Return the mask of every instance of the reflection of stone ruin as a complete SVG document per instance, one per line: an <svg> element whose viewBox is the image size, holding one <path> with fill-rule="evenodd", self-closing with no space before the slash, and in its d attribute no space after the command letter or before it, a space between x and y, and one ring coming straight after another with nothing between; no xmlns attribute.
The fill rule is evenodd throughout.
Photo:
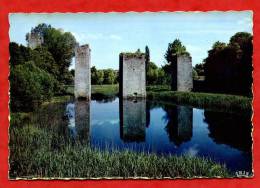
<svg viewBox="0 0 260 188"><path fill-rule="evenodd" d="M91 49L90 51L89 45L84 45L80 46L77 46L75 52L75 86L74 93L76 98L84 98L88 100L90 100L91 94L91 82L90 59L90 55Z"/></svg>
<svg viewBox="0 0 260 188"><path fill-rule="evenodd" d="M120 83L119 81L120 89L120 94L123 98L136 97L146 97L146 73L145 58L145 54L138 52L134 53L122 53L120 54L119 67Z"/></svg>
<svg viewBox="0 0 260 188"><path fill-rule="evenodd" d="M139 142L141 141L145 141L145 133L147 117L146 114L146 100L122 100L121 98L120 103L120 135L121 139L127 142L131 142L135 141Z"/></svg>
<svg viewBox="0 0 260 188"><path fill-rule="evenodd" d="M87 101L75 101L75 121L76 137L82 144L86 144L89 143L90 137L89 139L90 133L90 103Z"/></svg>
<svg viewBox="0 0 260 188"><path fill-rule="evenodd" d="M32 32L28 34L28 47L30 47L32 49L38 48L37 47L42 45L44 41L43 37L40 33Z"/></svg>
<svg viewBox="0 0 260 188"><path fill-rule="evenodd" d="M193 118L193 109L189 107L183 106L177 106L175 107L171 107L167 109L166 110L168 117L168 123L166 127L166 129L168 133L170 141L172 141L178 146L182 143L190 140L192 136Z"/></svg>
<svg viewBox="0 0 260 188"><path fill-rule="evenodd" d="M188 55L184 54L186 55L180 55L176 56L177 59L176 63L173 63L172 85L172 90L177 91L191 91L193 87L192 65L192 58Z"/></svg>

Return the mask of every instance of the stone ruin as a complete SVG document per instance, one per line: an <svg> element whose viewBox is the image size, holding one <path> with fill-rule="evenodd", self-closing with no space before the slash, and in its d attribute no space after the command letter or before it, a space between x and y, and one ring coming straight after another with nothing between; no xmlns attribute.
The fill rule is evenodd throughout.
<svg viewBox="0 0 260 188"><path fill-rule="evenodd" d="M38 48L37 47L42 45L44 41L44 39L42 35L38 33L34 32L32 32L28 34L28 47L32 49Z"/></svg>
<svg viewBox="0 0 260 188"><path fill-rule="evenodd" d="M124 98L131 98L135 97L140 98L145 98L146 96L146 71L145 58L145 54L137 51L136 53L121 53L119 57L119 77L120 75L119 88L120 96Z"/></svg>
<svg viewBox="0 0 260 188"><path fill-rule="evenodd" d="M90 57L91 51L88 44L80 46L78 45L77 44L75 51L75 87L74 92L75 98L83 98L87 100L90 100L91 96L91 73L90 69L91 65L91 59Z"/></svg>
<svg viewBox="0 0 260 188"><path fill-rule="evenodd" d="M193 89L193 85L192 66L192 58L187 54L184 54L176 56L176 63L173 63L172 85L171 86L172 90L177 91L190 91Z"/></svg>

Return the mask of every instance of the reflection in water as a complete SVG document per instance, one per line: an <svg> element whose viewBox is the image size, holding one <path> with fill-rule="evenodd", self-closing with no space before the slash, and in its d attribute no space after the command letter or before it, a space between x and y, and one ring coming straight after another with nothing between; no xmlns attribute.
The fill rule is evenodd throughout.
<svg viewBox="0 0 260 188"><path fill-rule="evenodd" d="M193 108L185 106L175 106L143 100L121 100L117 99L109 101L105 100L92 100L91 104L84 101L77 101L74 103L69 103L66 108L69 124L66 132L70 131L74 141L78 140L83 144L88 143L93 147L103 150L110 150L117 149L122 150L127 149L139 152L144 152L155 153L159 155L187 155L208 157L227 166L229 170L235 172L241 170L252 172L252 163L251 146L252 142L251 135L251 115L238 114L223 112L216 112ZM58 134L62 134L60 130Z"/></svg>
<svg viewBox="0 0 260 188"><path fill-rule="evenodd" d="M79 141L83 144L85 144L89 143L90 116L90 102L81 100L77 100L73 105L73 103L69 103L66 108L66 114L69 120L69 122L68 127L74 140L78 140Z"/></svg>
<svg viewBox="0 0 260 188"><path fill-rule="evenodd" d="M128 142L134 142L132 141L140 142L145 141L145 131L147 124L147 116L146 101L145 99L131 100L126 100L120 99L119 103L120 107L120 137L123 141Z"/></svg>
<svg viewBox="0 0 260 188"><path fill-rule="evenodd" d="M168 122L165 128L168 134L170 141L174 142L176 146L180 146L183 142L186 142L190 140L192 136L193 110L193 109L189 107L183 106L164 106L165 110L167 114L167 118Z"/></svg>
<svg viewBox="0 0 260 188"><path fill-rule="evenodd" d="M251 135L251 127L252 129L251 120L251 115L250 113L246 114L231 114L222 112L218 112L208 111L205 110L204 114L205 118L205 122L208 124L208 128L210 132L209 135L216 143L221 144L226 144L234 148L248 152L249 151L251 151L252 142Z"/></svg>

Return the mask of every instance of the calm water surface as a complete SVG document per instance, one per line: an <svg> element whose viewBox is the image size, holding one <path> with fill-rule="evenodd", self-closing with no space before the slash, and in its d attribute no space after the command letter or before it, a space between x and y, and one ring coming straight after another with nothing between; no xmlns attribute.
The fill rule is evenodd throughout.
<svg viewBox="0 0 260 188"><path fill-rule="evenodd" d="M142 100L133 101L127 100L120 100L117 98L109 101L100 101L92 100L91 102L79 101L71 102L66 105L66 114L69 118L68 125L70 132L71 139L78 137L84 143L89 144L93 147L105 150L117 149L121 150L126 149L132 150L138 152L143 152L155 153L159 155L183 155L209 157L218 162L226 164L227 168L234 172L241 171L252 172L252 167L251 146L252 142L251 135L251 118L250 114L238 114L232 113L211 111L183 106L166 105L161 103L155 103L150 101Z"/></svg>

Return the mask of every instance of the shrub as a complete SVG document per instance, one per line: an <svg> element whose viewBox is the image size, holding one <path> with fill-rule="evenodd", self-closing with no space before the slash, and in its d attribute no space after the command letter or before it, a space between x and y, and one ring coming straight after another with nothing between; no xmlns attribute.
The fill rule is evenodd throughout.
<svg viewBox="0 0 260 188"><path fill-rule="evenodd" d="M53 95L55 84L57 84L55 79L50 74L39 68L31 61L24 64L15 66L16 67L11 68L10 77L10 105L11 111L31 111L45 100L50 99Z"/></svg>

